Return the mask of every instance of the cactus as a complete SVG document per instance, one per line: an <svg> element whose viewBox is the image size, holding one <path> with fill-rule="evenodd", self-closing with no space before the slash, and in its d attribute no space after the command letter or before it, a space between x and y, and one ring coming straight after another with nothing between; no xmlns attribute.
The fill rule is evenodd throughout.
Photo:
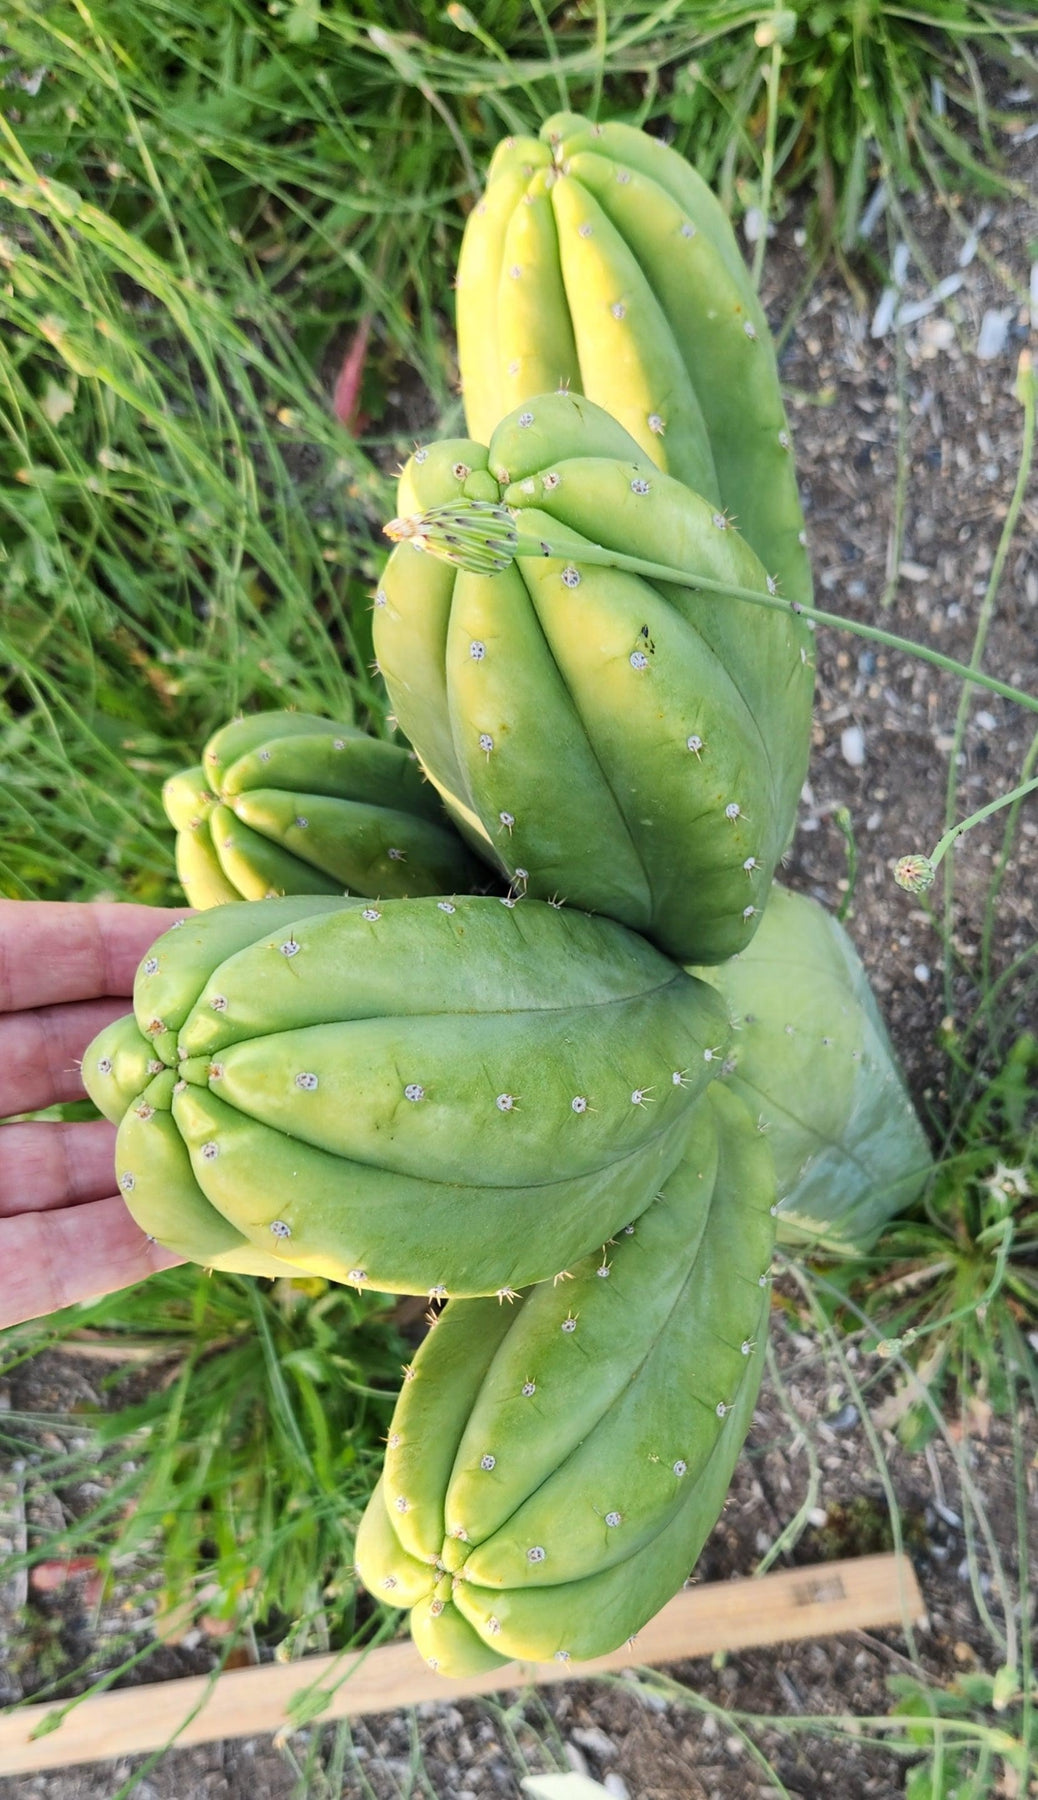
<svg viewBox="0 0 1038 1800"><path fill-rule="evenodd" d="M230 723L208 740L201 764L170 777L163 789L164 805L177 832L176 867L190 905L202 909L242 898L254 900L281 894L354 894L397 898L470 889L487 878L446 820L437 796L422 778L410 752L344 724L305 714L267 711Z"/></svg>
<svg viewBox="0 0 1038 1800"><path fill-rule="evenodd" d="M750 548L709 503L649 464L619 424L585 399L555 394L540 397L500 423L487 449L460 439L418 450L403 471L398 497L402 515L459 502L484 508L494 530L512 508L525 537L553 542L565 554L519 558L494 574L455 569L422 551L422 537L397 545L375 598L375 648L397 717L458 826L521 890L546 899L556 895L642 931L679 961L719 962L749 942L792 823L807 763L812 679L811 636L792 613L759 612L729 597L728 587L766 592L769 578ZM646 579L633 572L662 551L689 585ZM623 569L581 559L589 540L623 556ZM478 567L495 568L493 535ZM545 797L546 746L553 778L549 804ZM411 528L407 520L387 528L398 536Z"/></svg>
<svg viewBox="0 0 1038 1800"><path fill-rule="evenodd" d="M929 1146L908 1095L864 968L842 926L815 901L776 886L752 946L720 969L695 971L711 982L728 1005L734 1039L724 1068L730 1085L766 1128L779 1180L778 1236L781 1243L849 1254L868 1250L886 1221L917 1199L933 1167Z"/></svg>
<svg viewBox="0 0 1038 1800"><path fill-rule="evenodd" d="M203 911L160 938L139 967L134 994L135 1026L121 1019L87 1047L82 1071L90 1096L119 1127L115 1157L119 1186L142 1228L179 1254L212 1266L263 1273L287 1267L380 1290L477 1295L512 1290L555 1274L645 1209L679 1158L691 1108L725 1053L724 1008L714 993L622 927L530 900L479 898L364 901L300 897Z"/></svg>
<svg viewBox="0 0 1038 1800"><path fill-rule="evenodd" d="M789 434L768 326L725 213L700 177L676 152L624 123L595 124L566 112L547 119L538 139L518 136L500 145L491 163L486 191L466 224L457 278L457 328L467 430L485 443L505 413L561 385L584 394L616 416L651 461L727 512L788 598L809 605L812 590Z"/></svg>
<svg viewBox="0 0 1038 1800"><path fill-rule="evenodd" d="M411 1632L428 1662L450 1676L508 1659L581 1660L608 1652L640 1629L686 1578L723 1502L759 1386L770 1299L768 1273L774 1236L774 1177L769 1150L740 1101L715 1084L696 1106L681 1163L639 1221L574 1269L571 1283L537 1285L507 1310L481 1300L450 1303L409 1368L390 1428L384 1471L359 1529L356 1558L360 1576L376 1597L411 1609Z"/></svg>

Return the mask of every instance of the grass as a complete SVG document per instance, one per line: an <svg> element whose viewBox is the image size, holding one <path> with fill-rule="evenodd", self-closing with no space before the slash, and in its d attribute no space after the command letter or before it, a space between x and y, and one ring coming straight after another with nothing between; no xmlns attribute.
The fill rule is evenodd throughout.
<svg viewBox="0 0 1038 1800"><path fill-rule="evenodd" d="M66 1494L70 1516L64 1528L8 1569L11 1576L34 1561L87 1557L112 1597L126 1595L126 1571L148 1571L160 1637L182 1637L201 1612L216 1635L250 1633L297 1651L352 1642L357 1627L355 1590L351 1578L353 1532L380 1465L382 1440L407 1350L386 1297L355 1294L317 1279L261 1284L237 1277L214 1278L194 1267L171 1270L140 1287L5 1334L0 1349L0 1378L10 1378L26 1355L57 1347L99 1384L100 1404L66 1420L5 1414L2 1434L6 1455L24 1460L23 1504L30 1517L39 1493ZM99 1504L84 1506L79 1491L91 1466L104 1491ZM41 1430L52 1449L40 1452Z"/></svg>
<svg viewBox="0 0 1038 1800"><path fill-rule="evenodd" d="M0 81L0 892L21 897L177 899L159 787L237 707L293 705L386 730L384 694L372 672L368 596L381 555L377 533L412 418L458 423L445 276L492 144L565 105L652 125L698 161L735 211L779 212L798 187L818 195L810 221L816 253L856 251L867 201L924 183L952 210L964 187L1013 192L1003 159L1025 117L1014 93L1035 74L1032 8L1005 4L647 4L396 6L305 0L37 5L9 0ZM117 1680L155 1651L116 1609L142 1592L172 1638L202 1619L219 1656L341 1648L391 1628L355 1606L351 1533L372 1482L404 1347L381 1303L317 1283L265 1285L180 1271L0 1342L0 1378L38 1350L63 1342L101 1376L100 1404L72 1417L2 1415L2 1444L31 1522L58 1506L61 1528L36 1526L2 1572L17 1584L37 1565L83 1556L105 1583L105 1617L119 1625L76 1664L57 1615L31 1602L17 1653L42 1699ZM994 1535L961 1438L980 1399L1015 1420L1035 1367L1027 1334L1035 1303L1034 1046L1019 1030L1020 1001L1034 995L1033 959L999 970L994 920L1020 814L1009 808L984 915L978 997L944 1041L950 1085L940 1169L922 1215L897 1224L866 1267L801 1274L795 1321L863 1415L883 1382L903 1397L902 1436L950 1459L960 1482L973 1588L991 1672L938 1686L917 1657L890 1715L854 1726L904 1754L911 1800L977 1800L1035 1732L1026 1590ZM363 1787L363 1762L345 1729L289 1748L302 1794ZM823 1438L797 1417L786 1375L772 1359L789 1431L805 1435L805 1493L763 1564L793 1551L823 1490ZM515 1770L564 1762L548 1713L498 1718ZM356 437L336 421L329 398L344 352L368 330ZM851 1730L833 1721L753 1721L715 1706L721 1724L756 1745L766 1731ZM876 1434L869 1448L893 1537L902 1530L887 1446ZM412 1791L427 1792L416 1728ZM984 605L994 613L1002 556ZM1017 1494L1027 1491L1016 1434ZM1019 773L1034 775L1038 737Z"/></svg>

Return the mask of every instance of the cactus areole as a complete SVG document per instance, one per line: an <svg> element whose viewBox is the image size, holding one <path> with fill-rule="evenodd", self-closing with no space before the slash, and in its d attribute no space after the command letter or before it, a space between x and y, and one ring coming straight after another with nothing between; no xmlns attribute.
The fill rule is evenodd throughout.
<svg viewBox="0 0 1038 1800"><path fill-rule="evenodd" d="M505 1309L485 1300L451 1302L419 1350L405 1381L389 1431L384 1472L359 1529L357 1571L378 1599L410 1609L413 1638L431 1666L450 1676L465 1674L507 1659L577 1661L609 1652L639 1630L685 1580L720 1510L750 1418L763 1363L770 1297L774 1180L769 1149L742 1104L715 1084L696 1106L681 1163L641 1217L572 1269L569 1282L539 1284Z"/></svg>
<svg viewBox="0 0 1038 1800"><path fill-rule="evenodd" d="M357 894L390 898L468 889L486 877L444 815L439 799L422 777L411 752L334 720L299 713L266 711L231 723L216 733L205 746L201 764L169 778L162 793L167 814L177 830L176 866L190 905L202 909L236 899L259 899L285 894Z"/></svg>
<svg viewBox="0 0 1038 1800"><path fill-rule="evenodd" d="M586 395L618 419L651 463L686 483L730 517L789 599L810 604L811 582L791 448L769 328L725 213L702 179L680 155L634 127L562 113L546 120L539 137L512 137L497 147L485 192L468 219L456 278L459 360L468 432L485 443L503 416L536 395L561 386Z"/></svg>
<svg viewBox="0 0 1038 1800"><path fill-rule="evenodd" d="M716 1071L726 1043L724 1008L713 992L618 924L507 897L385 901L293 899L218 907L183 922L155 944L137 971L133 1016L103 1031L84 1054L84 1078L95 1103L119 1125L115 1161L120 1189L142 1228L175 1252L210 1266L266 1275L296 1269L375 1289L456 1295L502 1294L556 1274L646 1209L680 1157L692 1105Z"/></svg>
<svg viewBox="0 0 1038 1800"><path fill-rule="evenodd" d="M466 439L435 444L414 453L400 479L397 543L375 597L374 642L396 716L461 831L524 894L563 900L630 925L683 962L720 962L750 942L792 823L807 763L813 667L812 635L792 612L757 609L727 590L772 592L769 574L718 507L654 467L616 421L584 398L547 393L502 420L486 449ZM433 541L420 517L432 509L438 526Z"/></svg>

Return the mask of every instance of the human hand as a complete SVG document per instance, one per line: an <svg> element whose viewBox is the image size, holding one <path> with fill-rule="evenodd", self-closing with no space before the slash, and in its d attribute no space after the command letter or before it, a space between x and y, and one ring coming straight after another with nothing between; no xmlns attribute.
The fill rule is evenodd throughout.
<svg viewBox="0 0 1038 1800"><path fill-rule="evenodd" d="M130 1010L134 971L150 945L188 911L126 904L0 901L0 1119L85 1097L79 1063L88 1042L108 1023ZM114 1126L102 1121L0 1123L0 1328L130 1285L182 1260L146 1238L114 1188Z"/></svg>

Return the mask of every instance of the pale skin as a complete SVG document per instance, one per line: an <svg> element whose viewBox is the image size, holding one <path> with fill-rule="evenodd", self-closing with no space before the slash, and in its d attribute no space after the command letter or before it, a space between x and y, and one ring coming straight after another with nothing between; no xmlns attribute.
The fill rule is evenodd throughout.
<svg viewBox="0 0 1038 1800"><path fill-rule="evenodd" d="M130 1010L134 971L152 943L188 911L124 904L43 903L0 900L0 1120L84 1097L79 1061L95 1033ZM181 1260L154 1243L135 1223L114 1185L114 1126L102 1121L0 1123L0 1327L6 1327L127 1286Z"/></svg>

